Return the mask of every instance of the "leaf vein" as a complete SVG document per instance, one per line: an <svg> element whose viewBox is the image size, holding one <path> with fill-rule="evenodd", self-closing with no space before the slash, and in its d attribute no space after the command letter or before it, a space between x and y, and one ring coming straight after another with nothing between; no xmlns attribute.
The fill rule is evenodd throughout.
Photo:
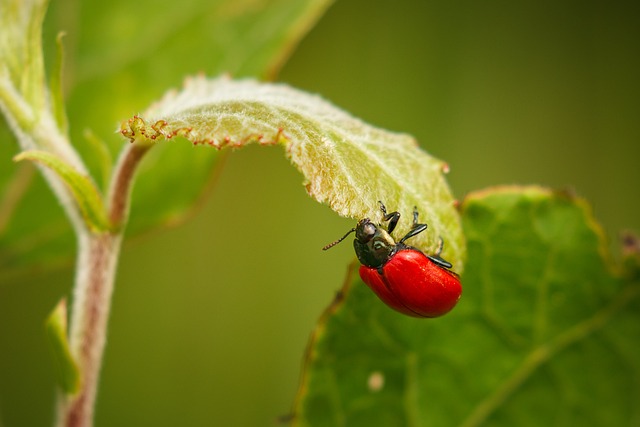
<svg viewBox="0 0 640 427"><path fill-rule="evenodd" d="M477 404L466 419L461 423L459 427L477 427L483 424L503 403L507 401L524 382L541 366L548 361L556 354L571 345L585 338L595 331L602 328L608 320L625 306L640 295L640 283L625 288L606 306L597 312L591 317L579 323L546 344L541 345L532 350L523 360L519 367L495 389L493 393Z"/></svg>

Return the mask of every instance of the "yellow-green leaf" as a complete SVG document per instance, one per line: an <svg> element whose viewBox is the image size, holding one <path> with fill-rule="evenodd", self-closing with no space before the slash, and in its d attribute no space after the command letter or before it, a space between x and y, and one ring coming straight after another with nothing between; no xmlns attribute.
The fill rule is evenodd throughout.
<svg viewBox="0 0 640 427"><path fill-rule="evenodd" d="M53 114L56 120L57 125L61 132L66 135L68 132L68 120L64 101L63 86L63 74L64 52L63 38L66 33L60 32L56 38L56 59L50 80L51 100L51 106Z"/></svg>
<svg viewBox="0 0 640 427"><path fill-rule="evenodd" d="M428 253L435 253L440 237L445 240L444 257L453 263L456 271L462 271L465 249L465 244L455 203L444 177L448 165L420 149L414 138L406 134L391 132L370 125L352 116L319 97L281 84L260 83L254 80L232 80L225 76L214 79L199 77L188 79L182 92L172 91L142 114L122 123L121 132L132 141L153 141L170 140L178 136L186 138L196 145L208 145L216 148L240 147L253 142L264 145L281 144L292 163L304 174L307 192L318 201L326 203L339 214L357 219L368 217L378 222L382 219L378 201L385 203L389 209L398 211L406 218L398 225L399 237L411 227L411 212L416 206L420 214L420 221L429 224L427 232L415 236L410 243Z"/></svg>
<svg viewBox="0 0 640 427"><path fill-rule="evenodd" d="M16 90L36 114L44 106L46 94L46 87L44 83L44 68L41 37L42 31L42 24L47 8L48 0L0 0L0 56L0 86L4 89ZM24 120L28 119L16 109L18 105L13 105L18 99L13 93L9 100L2 91L0 95L0 104L6 102L19 120L25 125Z"/></svg>
<svg viewBox="0 0 640 427"><path fill-rule="evenodd" d="M57 156L49 152L37 150L29 150L21 153L13 158L16 161L29 160L44 165L52 170L66 183L79 207L87 226L93 231L97 232L109 230L110 226L106 213L103 201L97 189L91 180L86 176L79 173L71 166L63 161Z"/></svg>
<svg viewBox="0 0 640 427"><path fill-rule="evenodd" d="M67 314L66 299L61 299L44 323L51 347L58 383L65 393L72 394L76 393L79 388L81 375L76 363L70 351L67 335Z"/></svg>

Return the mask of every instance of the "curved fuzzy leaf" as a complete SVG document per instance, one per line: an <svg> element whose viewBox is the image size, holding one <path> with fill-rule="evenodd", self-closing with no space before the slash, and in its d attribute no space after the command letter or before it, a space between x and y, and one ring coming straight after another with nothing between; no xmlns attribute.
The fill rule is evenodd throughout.
<svg viewBox="0 0 640 427"><path fill-rule="evenodd" d="M84 219L88 227L94 231L107 231L110 227L102 199L97 189L91 180L86 176L78 172L71 166L63 161L57 156L49 152L34 150L29 150L21 153L14 157L14 161L30 160L43 165L51 169L66 183L81 211Z"/></svg>
<svg viewBox="0 0 640 427"><path fill-rule="evenodd" d="M637 399L640 382L640 281L637 265L622 276L611 273L616 270L606 254L603 234L583 201L536 187L491 190L469 196L462 205L463 221L468 240L469 258L462 280L465 290L458 306L448 315L435 320L414 319L397 314L379 302L352 270L343 290L321 320L313 336L293 416L293 426L323 426L418 425L426 427L462 426L466 427L495 426L579 425L592 426L633 425L638 419Z"/></svg>
<svg viewBox="0 0 640 427"><path fill-rule="evenodd" d="M67 312L66 299L59 300L59 302L46 320L45 325L46 331L51 347L57 375L58 384L65 393L72 394L76 393L80 387L81 375L77 365L71 353L67 336Z"/></svg>
<svg viewBox="0 0 640 427"><path fill-rule="evenodd" d="M436 252L440 236L445 242L444 257L450 260L459 272L462 268L464 253L464 241L453 198L444 178L447 165L423 151L411 136L387 131L371 126L341 110L319 97L279 84L268 84L250 80L232 80L226 77L208 80L203 77L188 79L181 92L171 92L145 112L122 124L121 133L132 141L152 141L169 140L177 136L186 138L196 145L207 145L217 148L240 147L252 142L283 145L290 160L304 174L307 192L319 202L326 203L339 214L357 219L368 217L380 222L383 218L377 201L383 201L389 209L399 211L405 218L398 227L398 236L410 229L413 206L418 208L421 222L429 224L428 231L413 238L409 243L430 253Z"/></svg>
<svg viewBox="0 0 640 427"><path fill-rule="evenodd" d="M0 0L0 7L0 56L0 88L0 101L9 102L3 91L13 86L32 110L38 112L45 103L46 91L44 84L44 68L41 44L42 25L47 8L48 0ZM19 121L26 125L26 117L14 111ZM12 110L18 107L14 106Z"/></svg>

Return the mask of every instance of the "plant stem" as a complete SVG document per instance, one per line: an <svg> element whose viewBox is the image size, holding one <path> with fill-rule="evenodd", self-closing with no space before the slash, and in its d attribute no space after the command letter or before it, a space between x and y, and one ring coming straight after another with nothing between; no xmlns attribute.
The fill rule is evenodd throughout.
<svg viewBox="0 0 640 427"><path fill-rule="evenodd" d="M135 143L127 146L124 150L117 163L108 196L109 203L108 212L109 219L112 225L117 229L123 227L127 219L131 188L133 182L133 178L139 163L147 152L152 146L151 144L141 144Z"/></svg>
<svg viewBox="0 0 640 427"><path fill-rule="evenodd" d="M66 396L60 399L58 427L88 427L92 425L93 411L99 379L99 375L106 338L107 324L118 256L122 236L104 233L81 236L79 244L79 253L71 319L70 340L70 348L81 374L81 384L79 392L72 396Z"/></svg>
<svg viewBox="0 0 640 427"><path fill-rule="evenodd" d="M81 384L79 392L72 396L61 396L59 400L58 413L58 427L91 427L93 423L93 416L103 352L106 340L108 318L117 264L122 238L122 230L127 219L131 187L137 167L151 145L142 145L132 144L125 149L114 172L108 197L108 212L111 223L115 226L117 231L99 234L84 232L79 233L79 251L70 330L70 348L81 374Z"/></svg>

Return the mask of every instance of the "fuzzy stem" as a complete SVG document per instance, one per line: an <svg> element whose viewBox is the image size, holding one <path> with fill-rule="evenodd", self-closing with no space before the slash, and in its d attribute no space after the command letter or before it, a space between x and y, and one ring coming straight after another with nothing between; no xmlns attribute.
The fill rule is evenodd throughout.
<svg viewBox="0 0 640 427"><path fill-rule="evenodd" d="M151 144L142 144L134 143L125 148L116 166L114 177L111 181L108 198L109 202L108 213L111 224L117 229L121 228L126 222L128 215L128 208L133 177L137 169L139 163L147 152L152 146Z"/></svg>
<svg viewBox="0 0 640 427"><path fill-rule="evenodd" d="M117 263L122 237L122 230L127 219L130 194L134 176L140 161L151 146L134 144L126 147L114 172L108 197L108 211L110 220L117 230L113 233L91 234L81 233L79 240L79 252L70 333L70 345L72 354L81 372L81 385L79 393L72 396L60 396L58 411L58 427L91 427L93 423L93 416L103 352L106 339L108 319Z"/></svg>
<svg viewBox="0 0 640 427"><path fill-rule="evenodd" d="M106 339L107 323L118 255L122 236L109 234L91 234L80 237L80 244L72 311L70 335L70 348L81 373L81 387L76 395L63 398L60 400L58 427L88 427L92 425L94 407L103 352Z"/></svg>

